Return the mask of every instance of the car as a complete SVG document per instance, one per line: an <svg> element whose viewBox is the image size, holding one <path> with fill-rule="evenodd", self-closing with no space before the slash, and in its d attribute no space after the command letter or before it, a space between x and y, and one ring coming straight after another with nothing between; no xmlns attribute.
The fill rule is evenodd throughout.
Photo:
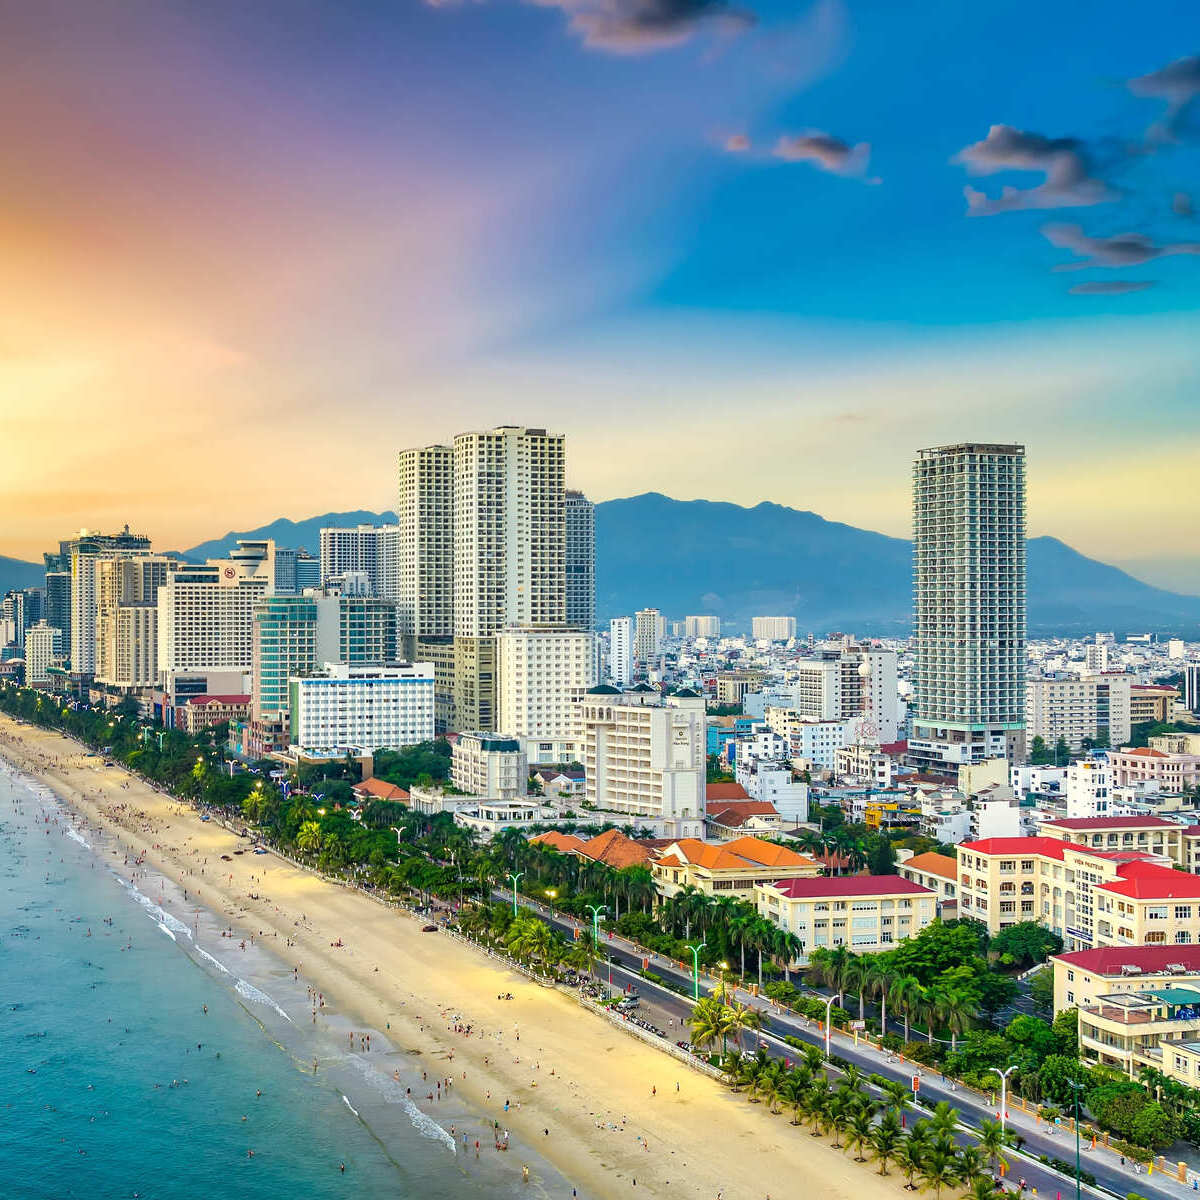
<svg viewBox="0 0 1200 1200"><path fill-rule="evenodd" d="M421 931L426 933L431 932L438 932L438 927L433 924L427 924L423 926Z"/></svg>
<svg viewBox="0 0 1200 1200"><path fill-rule="evenodd" d="M220 856L222 861L232 861L232 856L228 854L224 854Z"/></svg>
<svg viewBox="0 0 1200 1200"><path fill-rule="evenodd" d="M256 847L253 852L254 854L259 855L265 855L269 852L264 848L260 847Z"/></svg>
<svg viewBox="0 0 1200 1200"><path fill-rule="evenodd" d="M207 822L211 820L210 816L206 814L200 816L200 820L203 822Z"/></svg>

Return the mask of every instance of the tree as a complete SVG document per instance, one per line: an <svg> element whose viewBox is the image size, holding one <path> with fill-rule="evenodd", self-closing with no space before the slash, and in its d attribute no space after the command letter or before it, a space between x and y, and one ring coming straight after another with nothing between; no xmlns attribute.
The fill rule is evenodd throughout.
<svg viewBox="0 0 1200 1200"><path fill-rule="evenodd" d="M1047 765L1051 759L1051 755L1044 738L1040 735L1035 735L1031 742L1029 758L1031 765Z"/></svg>
<svg viewBox="0 0 1200 1200"><path fill-rule="evenodd" d="M956 1163L953 1151L934 1146L924 1157L920 1167L920 1174L923 1181L922 1190L933 1188L936 1200L940 1200L941 1192L945 1187L953 1186L957 1179Z"/></svg>
<svg viewBox="0 0 1200 1200"><path fill-rule="evenodd" d="M1158 1102L1152 1101L1144 1106L1133 1119L1130 1135L1130 1140L1139 1145L1154 1149L1164 1149L1174 1141L1178 1135L1178 1124Z"/></svg>
<svg viewBox="0 0 1200 1200"><path fill-rule="evenodd" d="M978 1136L978 1147L986 1154L993 1172L1006 1161L1003 1157L1003 1151L1011 1142L1011 1137L1000 1120L986 1119L979 1125Z"/></svg>
<svg viewBox="0 0 1200 1200"><path fill-rule="evenodd" d="M929 1148L927 1139L915 1128L906 1140L902 1143L895 1157L895 1161L906 1176L905 1190L916 1190L914 1179L922 1170Z"/></svg>
<svg viewBox="0 0 1200 1200"><path fill-rule="evenodd" d="M297 833L296 842L299 849L306 853L313 853L319 850L321 846L321 826L316 820L309 820L302 825Z"/></svg>
<svg viewBox="0 0 1200 1200"><path fill-rule="evenodd" d="M1060 735L1056 741L1053 753L1055 765L1066 765L1070 759L1070 749L1064 737Z"/></svg>
<svg viewBox="0 0 1200 1200"><path fill-rule="evenodd" d="M896 852L891 840L882 836L877 836L873 841L868 850L868 873L872 875L894 875L896 871Z"/></svg>
<svg viewBox="0 0 1200 1200"><path fill-rule="evenodd" d="M1003 929L992 938L988 946L989 957L996 957L1002 966L1028 967L1045 961L1050 955L1060 953L1063 947L1062 938L1034 921L1025 921Z"/></svg>
<svg viewBox="0 0 1200 1200"><path fill-rule="evenodd" d="M864 1149L871 1145L874 1127L873 1118L873 1106L868 1102L857 1105L851 1115L847 1129L847 1142L850 1148L856 1151L855 1162L865 1162Z"/></svg>
<svg viewBox="0 0 1200 1200"><path fill-rule="evenodd" d="M1030 996L1037 1009L1043 1013L1049 1014L1053 1006L1054 992L1053 968L1045 967L1030 978Z"/></svg>
<svg viewBox="0 0 1200 1200"><path fill-rule="evenodd" d="M903 1140L902 1128L898 1114L894 1111L887 1111L872 1131L870 1141L876 1159L880 1164L879 1174L886 1176L888 1163L894 1159Z"/></svg>
<svg viewBox="0 0 1200 1200"><path fill-rule="evenodd" d="M890 987L888 997L894 1009L901 1014L904 1024L904 1039L907 1043L910 1039L910 1020L917 1012L924 995L924 990L918 980L910 975L903 975L894 979Z"/></svg>

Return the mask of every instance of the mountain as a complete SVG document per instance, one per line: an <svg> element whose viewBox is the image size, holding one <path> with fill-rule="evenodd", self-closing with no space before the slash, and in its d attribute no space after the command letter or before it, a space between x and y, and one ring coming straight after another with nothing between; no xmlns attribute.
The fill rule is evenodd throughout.
<svg viewBox="0 0 1200 1200"><path fill-rule="evenodd" d="M744 628L755 614L795 615L802 630L852 629L866 633L905 632L911 623L911 543L824 519L816 514L765 502L750 509L724 502L674 500L654 492L596 506L598 613L602 618L653 605L672 617L712 612ZM1098 629L1200 632L1200 598L1172 593L1140 582L1119 569L1091 560L1052 537L1028 540L1029 628L1034 633L1083 632Z"/></svg>
<svg viewBox="0 0 1200 1200"><path fill-rule="evenodd" d="M826 631L836 628L879 634L907 632L911 619L911 544L905 540L826 520L816 514L766 502L750 508L724 502L675 500L655 492L596 505L597 611L601 620L652 605L674 619L689 613L712 613L745 630L753 614L795 615L802 630ZM1055 538L1043 536L1028 542L1029 628L1035 634L1152 630L1200 637L1200 598L1155 588L1114 567L1089 559ZM196 562L226 554L238 537L275 539L279 544L318 553L321 527L392 522L395 514L358 510L320 515L300 521L281 519L256 529L230 533L182 552ZM0 557L0 591L42 582L41 566Z"/></svg>

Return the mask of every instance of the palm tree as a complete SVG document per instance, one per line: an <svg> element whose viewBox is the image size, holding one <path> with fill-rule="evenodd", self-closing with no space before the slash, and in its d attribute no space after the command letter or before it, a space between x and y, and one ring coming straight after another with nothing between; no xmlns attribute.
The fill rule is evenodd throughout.
<svg viewBox="0 0 1200 1200"><path fill-rule="evenodd" d="M881 1016L880 1023L881 1035L887 1033L887 1010L888 992L891 985L892 976L890 971L883 961L873 956L868 959L865 983L867 993L881 1002Z"/></svg>
<svg viewBox="0 0 1200 1200"><path fill-rule="evenodd" d="M321 845L321 828L319 823L313 819L305 822L300 826L296 839L297 846L302 852L311 853L318 851Z"/></svg>
<svg viewBox="0 0 1200 1200"><path fill-rule="evenodd" d="M906 1043L910 1040L910 1022L925 991L914 976L902 976L893 980L890 986L888 995L893 1006L902 1016L904 1024L904 1037Z"/></svg>
<svg viewBox="0 0 1200 1200"><path fill-rule="evenodd" d="M854 957L844 945L840 945L830 952L823 974L826 984L836 990L838 1007L843 1007L844 994L847 989L851 968Z"/></svg>
<svg viewBox="0 0 1200 1200"><path fill-rule="evenodd" d="M857 992L859 1009L858 1018L862 1022L865 1018L865 994L869 983L870 967L865 957L856 957L851 959L845 972L843 982L847 990L852 993Z"/></svg>
<svg viewBox="0 0 1200 1200"><path fill-rule="evenodd" d="M826 1076L822 1074L816 1078L807 1091L808 1109L812 1119L812 1126L811 1135L815 1137L820 1136L824 1130L833 1098L833 1093Z"/></svg>
<svg viewBox="0 0 1200 1200"><path fill-rule="evenodd" d="M946 1101L939 1101L928 1121L928 1130L935 1138L944 1135L953 1135L957 1128L960 1113Z"/></svg>
<svg viewBox="0 0 1200 1200"><path fill-rule="evenodd" d="M886 1111L873 1129L870 1138L875 1158L880 1162L879 1174L886 1176L888 1163L894 1158L901 1144L903 1137L899 1116L893 1111Z"/></svg>
<svg viewBox="0 0 1200 1200"><path fill-rule="evenodd" d="M923 1168L928 1148L927 1139L915 1128L899 1147L894 1160L906 1175L905 1189L912 1191L916 1190L914 1178Z"/></svg>
<svg viewBox="0 0 1200 1200"><path fill-rule="evenodd" d="M855 1162L867 1161L863 1151L871 1142L874 1127L872 1106L868 1103L856 1105L850 1117L847 1132L847 1144L856 1151Z"/></svg>
<svg viewBox="0 0 1200 1200"><path fill-rule="evenodd" d="M834 1133L833 1148L842 1148L842 1143L838 1140L848 1127L850 1115L850 1100L848 1094L839 1089L832 1094L825 1107L826 1122L828 1128Z"/></svg>
<svg viewBox="0 0 1200 1200"><path fill-rule="evenodd" d="M986 1176L986 1163L984 1153L977 1147L971 1145L958 1149L956 1161L956 1170L959 1180L970 1189L978 1178Z"/></svg>
<svg viewBox="0 0 1200 1200"><path fill-rule="evenodd" d="M723 1054L730 1029L730 1008L714 997L707 997L700 1000L694 1005L689 1018L690 1038L693 1045L700 1049L705 1049L721 1039Z"/></svg>
<svg viewBox="0 0 1200 1200"><path fill-rule="evenodd" d="M977 1013L976 1003L973 995L962 988L952 988L940 993L939 1016L944 1027L948 1029L951 1035L951 1051L955 1051L957 1036L963 1034L970 1028Z"/></svg>
<svg viewBox="0 0 1200 1200"><path fill-rule="evenodd" d="M735 1003L727 1008L726 1022L729 1033L737 1037L739 1050L743 1050L743 1035L747 1030L756 1031L761 1030L763 1023L763 1016L760 1010L744 1005Z"/></svg>
<svg viewBox="0 0 1200 1200"><path fill-rule="evenodd" d="M906 1085L900 1080L887 1080L880 1086L887 1099L890 1110L895 1113L898 1119L902 1117L904 1112L910 1104L911 1093Z"/></svg>
<svg viewBox="0 0 1200 1200"><path fill-rule="evenodd" d="M999 1194L996 1183L991 1176L983 1175L973 1180L967 1193L971 1200L996 1200Z"/></svg>
<svg viewBox="0 0 1200 1200"><path fill-rule="evenodd" d="M772 1114L778 1114L784 1099L780 1080L777 1074L773 1072L765 1072L755 1086L756 1092L766 1105Z"/></svg>
<svg viewBox="0 0 1200 1200"><path fill-rule="evenodd" d="M758 920L757 913L745 906L729 920L727 928L732 946L738 947L740 964L739 977L745 979L745 956L747 947L751 940L751 932L754 928Z"/></svg>
<svg viewBox="0 0 1200 1200"><path fill-rule="evenodd" d="M957 1178L954 1154L939 1147L934 1147L925 1155L920 1169L920 1173L923 1181L922 1190L932 1188L935 1192L935 1200L940 1200L941 1192L945 1187L954 1185Z"/></svg>
<svg viewBox="0 0 1200 1200"><path fill-rule="evenodd" d="M1004 1162L1003 1151L1011 1142L1011 1137L999 1120L987 1119L980 1123L978 1134L978 1144L980 1148L988 1157L992 1171L995 1172L999 1165Z"/></svg>
<svg viewBox="0 0 1200 1200"><path fill-rule="evenodd" d="M843 1075L843 1082L842 1086L853 1092L859 1092L864 1076L863 1071L855 1063L849 1063L842 1069Z"/></svg>

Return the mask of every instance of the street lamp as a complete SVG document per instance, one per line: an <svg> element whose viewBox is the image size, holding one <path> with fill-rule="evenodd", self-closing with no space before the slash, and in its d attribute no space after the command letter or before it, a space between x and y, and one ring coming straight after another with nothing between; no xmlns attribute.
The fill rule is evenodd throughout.
<svg viewBox="0 0 1200 1200"><path fill-rule="evenodd" d="M550 888L545 889L545 895L552 901L556 898L557 894L556 889Z"/></svg>
<svg viewBox="0 0 1200 1200"><path fill-rule="evenodd" d="M1074 1097L1074 1118L1076 1149L1075 1158L1075 1180L1076 1184L1075 1191L1076 1200L1080 1200L1081 1188L1081 1165L1080 1158L1081 1150L1080 1146L1079 1093L1084 1088L1084 1084L1068 1080L1068 1084L1072 1089Z"/></svg>
<svg viewBox="0 0 1200 1200"><path fill-rule="evenodd" d="M592 912L593 920L593 933L594 943L598 951L599 948L599 931L598 924L600 914L606 911L606 905L602 904L598 905L587 904L584 906Z"/></svg>
<svg viewBox="0 0 1200 1200"><path fill-rule="evenodd" d="M686 945L693 955L694 965L694 999L699 1000L699 984L698 961L699 952L706 947L706 942L702 941L698 946Z"/></svg>
<svg viewBox="0 0 1200 1200"><path fill-rule="evenodd" d="M1007 1096L1007 1078L1010 1072L1017 1068L1015 1063L1001 1071L998 1067L989 1069L1001 1078L1001 1097L999 1118L1002 1130L1006 1130L1007 1110L1006 1098Z"/></svg>
<svg viewBox="0 0 1200 1200"><path fill-rule="evenodd" d="M516 917L518 912L517 895L517 884L520 878L524 876L525 872L521 871L508 876L512 884L513 896L513 916Z"/></svg>
<svg viewBox="0 0 1200 1200"><path fill-rule="evenodd" d="M725 976L729 969L729 962L722 960L718 965L721 973L720 978L720 990L722 1002L726 1000L726 987Z"/></svg>
<svg viewBox="0 0 1200 1200"><path fill-rule="evenodd" d="M832 995L826 1000L825 1025L825 1056L827 1060L830 1056L831 1020L831 1009L836 996Z"/></svg>

